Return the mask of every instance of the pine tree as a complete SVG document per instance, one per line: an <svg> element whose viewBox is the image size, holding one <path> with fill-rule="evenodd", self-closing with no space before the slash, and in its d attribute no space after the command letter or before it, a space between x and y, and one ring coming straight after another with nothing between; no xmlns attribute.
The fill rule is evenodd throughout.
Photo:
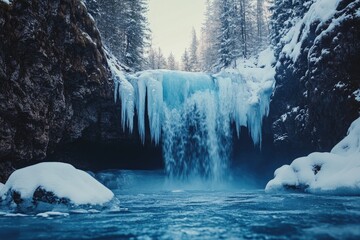
<svg viewBox="0 0 360 240"><path fill-rule="evenodd" d="M175 58L173 54L174 53L170 53L169 57L168 55L167 64L167 68L170 70L177 70L178 68Z"/></svg>
<svg viewBox="0 0 360 240"><path fill-rule="evenodd" d="M238 39L237 31L238 27L236 23L236 18L238 17L237 12L237 6L233 0L223 0L222 2L220 18L221 32L219 36L219 46L217 67L218 69L229 66L240 56L239 52Z"/></svg>
<svg viewBox="0 0 360 240"><path fill-rule="evenodd" d="M148 37L147 21L144 15L147 10L146 5L144 0L126 0L127 8L127 20L125 26L125 50L124 54L125 58L125 64L137 71L142 69L142 65L144 61L144 50L147 44L146 40Z"/></svg>
<svg viewBox="0 0 360 240"><path fill-rule="evenodd" d="M186 48L182 57L182 70L185 71L191 71L191 68L190 57Z"/></svg>
<svg viewBox="0 0 360 240"><path fill-rule="evenodd" d="M287 34L291 27L295 25L298 19L302 18L305 13L311 5L315 0L299 0L295 1L291 0L273 0L270 9L271 14L270 25L270 31L271 29L270 37L271 43L275 49L275 55L278 56L285 43L280 40Z"/></svg>
<svg viewBox="0 0 360 240"><path fill-rule="evenodd" d="M218 37L220 34L219 11L221 4L221 0L215 0L213 1L207 0L206 4L205 21L201 30L202 31L201 35L200 58L201 66L201 70L206 71L212 71L217 61L218 55Z"/></svg>
<svg viewBox="0 0 360 240"><path fill-rule="evenodd" d="M268 32L267 22L265 16L265 11L264 0L257 0L256 6L256 10L257 30L257 41L261 47L262 48L267 44L267 40Z"/></svg>
<svg viewBox="0 0 360 240"><path fill-rule="evenodd" d="M145 68L150 69L156 69L156 55L155 50L151 47L149 50L147 58L147 67Z"/></svg>
<svg viewBox="0 0 360 240"><path fill-rule="evenodd" d="M161 48L157 48L159 49L155 52L155 69L166 69L167 67L167 63L165 58L162 52Z"/></svg>
<svg viewBox="0 0 360 240"><path fill-rule="evenodd" d="M95 19L105 45L109 48L112 53L124 64L136 71L142 69L145 64L144 52L148 44L149 34L149 30L147 27L147 20L145 16L147 9L147 4L145 0L85 0L89 11Z"/></svg>
<svg viewBox="0 0 360 240"><path fill-rule="evenodd" d="M198 48L199 44L196 32L194 28L192 30L192 41L190 47L190 60L191 70L189 70L194 72L200 70L198 58Z"/></svg>

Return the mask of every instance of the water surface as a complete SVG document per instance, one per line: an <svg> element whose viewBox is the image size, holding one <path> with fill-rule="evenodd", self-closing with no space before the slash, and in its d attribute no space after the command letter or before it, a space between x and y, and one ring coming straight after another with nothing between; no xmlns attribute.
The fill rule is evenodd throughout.
<svg viewBox="0 0 360 240"><path fill-rule="evenodd" d="M3 210L0 217L0 239L173 239L284 239L288 238L299 239L360 239L360 197L330 196L322 196L303 194L279 194L275 195L267 194L262 190L255 190L221 186L190 184L177 184L167 181L161 172L116 171L97 174L97 178L112 189L120 201L120 206L117 210L68 212L63 210L64 215L45 217L32 214L15 216Z"/></svg>

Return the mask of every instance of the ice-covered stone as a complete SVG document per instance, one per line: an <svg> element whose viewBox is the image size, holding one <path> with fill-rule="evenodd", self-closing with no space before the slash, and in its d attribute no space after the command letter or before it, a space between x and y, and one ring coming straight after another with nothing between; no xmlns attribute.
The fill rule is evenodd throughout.
<svg viewBox="0 0 360 240"><path fill-rule="evenodd" d="M360 117L351 124L348 135L333 148L330 153L320 153L316 152L311 154L306 157L302 157L295 160L289 165L284 165L275 171L275 177L266 185L265 192L274 192L288 190L298 190L313 193L346 194L360 195Z"/></svg>
<svg viewBox="0 0 360 240"><path fill-rule="evenodd" d="M96 180L87 173L83 171L79 170L68 164L56 162L44 162L17 170L11 175L6 183L0 191L0 196L3 201L9 199L17 204L20 204L24 201L29 200L33 202L57 203L81 205L89 204L90 205L102 205L112 200L114 195L111 191Z"/></svg>

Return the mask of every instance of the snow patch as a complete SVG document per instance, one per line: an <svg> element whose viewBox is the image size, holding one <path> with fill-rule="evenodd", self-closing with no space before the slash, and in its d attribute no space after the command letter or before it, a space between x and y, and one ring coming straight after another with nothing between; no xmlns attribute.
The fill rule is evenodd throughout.
<svg viewBox="0 0 360 240"><path fill-rule="evenodd" d="M299 111L300 107L298 105L297 107L293 107L292 110L293 113L297 113Z"/></svg>
<svg viewBox="0 0 360 240"><path fill-rule="evenodd" d="M359 102L360 102L360 89L359 89L353 92L354 97L355 95L355 100Z"/></svg>
<svg viewBox="0 0 360 240"><path fill-rule="evenodd" d="M316 0L310 7L308 11L303 18L298 21L289 31L283 39L286 44L282 51L285 55L289 56L295 62L299 56L301 52L301 47L303 43L307 37L310 31L310 27L314 22L319 22L318 27L316 28L326 27L321 33L314 41L315 44L318 41L326 34L331 31L345 19L345 15L342 15L337 18L334 18L338 4L340 3L340 0ZM329 53L326 50L324 53L325 54ZM315 57L312 61L316 61ZM327 22L331 19L330 23ZM328 26L324 25L328 23Z"/></svg>
<svg viewBox="0 0 360 240"><path fill-rule="evenodd" d="M11 1L9 0L0 0L0 2L2 2L6 4L10 4Z"/></svg>
<svg viewBox="0 0 360 240"><path fill-rule="evenodd" d="M2 216L9 217L27 217L30 215L19 213L8 213Z"/></svg>
<svg viewBox="0 0 360 240"><path fill-rule="evenodd" d="M347 86L346 85L346 84L340 81L335 85L335 88L337 88L341 89Z"/></svg>
<svg viewBox="0 0 360 240"><path fill-rule="evenodd" d="M44 162L18 170L12 173L5 185L0 191L3 201L8 194L14 191L18 192L21 196L22 199L32 199L35 191L40 187L55 194L57 197L69 199L73 204L80 205L84 204L101 205L108 202L113 198L114 194L108 189L84 171L79 170L68 164L56 162Z"/></svg>
<svg viewBox="0 0 360 240"><path fill-rule="evenodd" d="M299 190L312 193L341 194L351 194L360 195L360 117L351 124L348 131L348 135L333 148L330 153L320 153L316 152L311 154L306 157L302 157L295 160L289 165L284 165L275 171L275 177L266 185L265 192L274 192L288 190Z"/></svg>
<svg viewBox="0 0 360 240"><path fill-rule="evenodd" d="M50 212L45 212L37 214L36 216L39 217L49 218L50 217L68 217L69 215L69 213L58 212L52 211L48 211Z"/></svg>

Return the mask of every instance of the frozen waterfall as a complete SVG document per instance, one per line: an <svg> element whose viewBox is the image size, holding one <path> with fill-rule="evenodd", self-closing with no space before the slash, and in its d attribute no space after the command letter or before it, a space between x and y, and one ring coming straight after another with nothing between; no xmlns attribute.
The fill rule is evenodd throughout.
<svg viewBox="0 0 360 240"><path fill-rule="evenodd" d="M224 70L218 74L212 75L204 73L193 73L177 71L159 70L144 71L129 75L125 75L109 60L115 80L115 100L120 100L122 107L122 127L132 132L134 128L134 118L135 114L138 120L137 124L140 137L143 143L145 142L145 123L147 118L149 123L150 137L155 144L161 144L167 173L171 177L185 179L192 177L199 177L214 180L221 180L226 172L232 149L232 143L233 129L239 137L241 126L246 126L255 145L261 146L262 136L261 132L263 118L269 113L269 103L274 84L274 69L265 65L258 67L247 62L240 65L238 69Z"/></svg>

